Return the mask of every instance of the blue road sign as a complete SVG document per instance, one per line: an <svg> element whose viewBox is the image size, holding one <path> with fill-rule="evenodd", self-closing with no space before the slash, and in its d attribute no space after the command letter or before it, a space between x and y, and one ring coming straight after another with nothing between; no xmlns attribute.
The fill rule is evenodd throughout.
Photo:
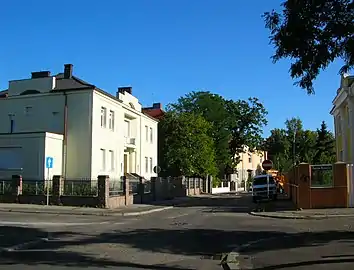
<svg viewBox="0 0 354 270"><path fill-rule="evenodd" d="M52 169L53 167L53 161L54 161L53 157L46 157L46 168L48 169Z"/></svg>

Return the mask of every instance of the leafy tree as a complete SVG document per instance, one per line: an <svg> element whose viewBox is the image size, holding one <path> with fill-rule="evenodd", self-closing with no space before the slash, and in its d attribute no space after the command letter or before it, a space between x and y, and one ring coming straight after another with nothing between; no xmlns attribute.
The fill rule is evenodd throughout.
<svg viewBox="0 0 354 270"><path fill-rule="evenodd" d="M344 60L345 64L339 72L344 73L354 66L354 2L351 0L287 0L282 3L282 12L273 11L264 13L265 25L270 31L270 41L274 46L276 50L272 58L274 63L284 58L288 58L294 60L290 67L290 74L293 79L299 79L294 83L305 89L310 94L314 94L313 82L321 71L327 68L329 64L339 58Z"/></svg>
<svg viewBox="0 0 354 270"><path fill-rule="evenodd" d="M209 92L191 92L182 97L180 97L176 103L169 104L167 108L168 111L173 111L177 113L182 113L186 112L191 113L200 114L210 123L212 127L209 132L210 136L212 137L214 142L217 162L219 169L220 175L224 174L223 170L231 163L229 147L229 141L231 137L231 133L229 129L225 128L227 125L228 113L225 107L225 100L219 95L213 94Z"/></svg>
<svg viewBox="0 0 354 270"><path fill-rule="evenodd" d="M215 159L214 144L212 138L209 136L212 126L200 115L185 112L178 114L174 112L168 112L160 122L159 125L159 159L159 163L162 169L161 171L162 175L178 176L181 175L189 176L196 175L200 176L211 175L216 175L217 172Z"/></svg>
<svg viewBox="0 0 354 270"><path fill-rule="evenodd" d="M233 166L237 165L240 161L240 155L238 155L244 151L244 146L247 145L251 151L261 147L263 142L262 133L262 127L267 124L266 116L267 112L262 103L256 98L250 98L247 100L239 100L235 101L231 100L226 101L226 106L229 117L228 120L229 128L231 132L231 140L229 141L230 153L233 160Z"/></svg>
<svg viewBox="0 0 354 270"><path fill-rule="evenodd" d="M323 164L334 163L336 158L335 147L335 140L333 135L327 128L327 124L323 121L322 121L320 129L317 129L317 138L315 146L316 150L313 163L318 164Z"/></svg>
<svg viewBox="0 0 354 270"><path fill-rule="evenodd" d="M178 113L188 112L202 115L212 126L210 133L214 141L217 162L219 170L219 175L223 175L226 168L234 168L239 161L239 155L243 150L244 145L254 148L259 147L262 141L261 132L262 134L262 126L267 123L266 118L267 112L257 98L249 98L247 101L243 100L225 100L222 96L208 92L199 91L201 92L192 92L183 97L179 98L177 102L168 106L168 110Z"/></svg>
<svg viewBox="0 0 354 270"><path fill-rule="evenodd" d="M276 169L280 171L288 171L293 166L294 162L297 163L304 162L312 164L318 164L331 163L335 162L335 151L333 134L329 131L327 129L326 123L322 121L321 128L316 131L308 130L303 129L302 121L298 118L292 118L285 121L286 129L275 129L271 130L271 135L265 140L263 148L264 150L268 151L269 158L272 159ZM295 154L292 150L295 145Z"/></svg>

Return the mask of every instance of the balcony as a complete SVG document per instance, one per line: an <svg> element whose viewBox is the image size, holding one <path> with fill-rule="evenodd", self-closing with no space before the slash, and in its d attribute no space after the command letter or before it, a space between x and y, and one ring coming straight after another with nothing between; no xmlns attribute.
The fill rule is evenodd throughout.
<svg viewBox="0 0 354 270"><path fill-rule="evenodd" d="M136 138L129 137L125 137L125 148L131 148L135 149L136 147Z"/></svg>

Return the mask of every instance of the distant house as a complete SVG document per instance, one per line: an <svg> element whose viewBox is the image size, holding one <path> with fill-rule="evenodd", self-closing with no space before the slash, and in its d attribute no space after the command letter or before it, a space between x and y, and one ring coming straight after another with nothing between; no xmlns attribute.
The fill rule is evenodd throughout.
<svg viewBox="0 0 354 270"><path fill-rule="evenodd" d="M354 109L354 103L353 99L354 95L354 76L341 76L340 86L337 92L336 96L332 102L333 106L330 112L334 118L336 145L337 160L340 161L353 163L354 159L353 155L354 151L354 119L353 115Z"/></svg>
<svg viewBox="0 0 354 270"><path fill-rule="evenodd" d="M54 174L73 179L90 178L95 179L99 175L108 175L115 180L126 174L135 174L148 178L157 175L153 172L153 168L157 163L158 120L143 112L140 102L132 93L132 87L120 87L114 96L103 90L73 75L73 65L67 64L64 68L64 72L52 76L49 71L32 72L31 78L9 81L9 88L5 91L0 92L0 154L0 177L5 177L9 174L22 174L25 179L38 179L51 178ZM52 168L45 168L49 157L51 161Z"/></svg>
<svg viewBox="0 0 354 270"><path fill-rule="evenodd" d="M262 163L266 158L267 160L267 152L265 151L256 151L252 152L250 151L248 146L245 146L245 148L244 152L240 154L240 163L236 165L238 166L236 167L238 174L238 179L242 181L247 179L249 174L253 175L252 176L256 175L258 171L262 168Z"/></svg>
<svg viewBox="0 0 354 270"><path fill-rule="evenodd" d="M153 103L153 106L151 107L147 107L143 108L143 112L146 114L150 115L150 116L159 120L162 119L165 114L165 112L162 108L162 104L160 103Z"/></svg>

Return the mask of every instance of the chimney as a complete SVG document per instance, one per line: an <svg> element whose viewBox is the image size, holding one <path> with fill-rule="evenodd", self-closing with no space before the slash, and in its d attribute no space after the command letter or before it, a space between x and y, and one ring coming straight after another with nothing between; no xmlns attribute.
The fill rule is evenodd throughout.
<svg viewBox="0 0 354 270"><path fill-rule="evenodd" d="M130 94L132 94L132 87L119 87L118 89L118 93L124 94L126 92Z"/></svg>
<svg viewBox="0 0 354 270"><path fill-rule="evenodd" d="M64 67L64 79L71 79L72 77L73 69L73 65L71 64L65 64Z"/></svg>
<svg viewBox="0 0 354 270"><path fill-rule="evenodd" d="M162 104L160 103L153 103L153 108L156 109L161 109L162 108Z"/></svg>
<svg viewBox="0 0 354 270"><path fill-rule="evenodd" d="M43 78L49 77L51 73L49 72L51 71L42 71L38 72L32 72L32 77L31 77L32 79Z"/></svg>

